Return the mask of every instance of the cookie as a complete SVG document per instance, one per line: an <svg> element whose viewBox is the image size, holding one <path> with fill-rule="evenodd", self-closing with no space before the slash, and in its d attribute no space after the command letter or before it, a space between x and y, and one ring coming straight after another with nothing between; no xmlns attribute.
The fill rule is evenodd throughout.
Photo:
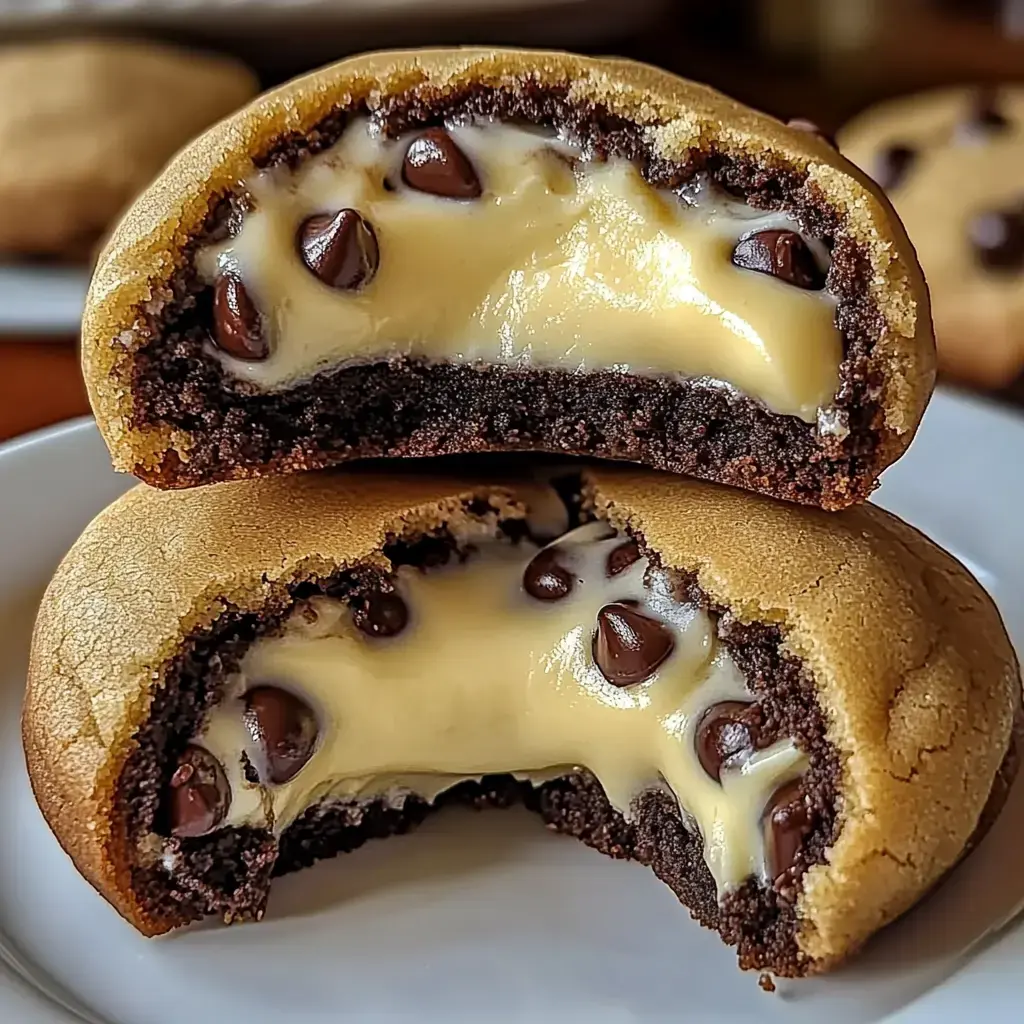
<svg viewBox="0 0 1024 1024"><path fill-rule="evenodd" d="M838 135L842 151L883 185L901 217L921 259L931 293L940 369L951 378L986 388L1006 387L1024 370L1024 86L947 89L886 102L857 117Z"/></svg>
<svg viewBox="0 0 1024 1024"><path fill-rule="evenodd" d="M124 220L101 259L85 312L83 364L94 410L117 467L163 489L321 467L358 457L431 455L497 449L544 450L631 460L832 509L861 501L910 441L932 389L934 359L926 292L911 248L885 199L821 137L756 113L707 88L633 62L518 51L444 50L378 54L344 61L269 93L185 149Z"/></svg>
<svg viewBox="0 0 1024 1024"><path fill-rule="evenodd" d="M253 96L258 88L253 73L232 59L198 54L148 42L83 41L11 45L0 50L0 254L74 258L83 258L124 209L184 143Z"/></svg>
<svg viewBox="0 0 1024 1024"><path fill-rule="evenodd" d="M461 801L502 806L521 800L548 824L604 852L648 864L698 919L736 947L741 966L797 977L829 969L920 898L960 859L997 814L1016 766L1022 685L1013 651L992 601L961 565L908 526L870 504L835 515L649 470L599 468L545 483L327 472L171 492L138 487L100 514L66 556L43 600L34 634L23 724L28 771L43 814L80 871L142 934L155 935L214 914L229 922L262 917L272 877L408 828L439 807Z"/></svg>

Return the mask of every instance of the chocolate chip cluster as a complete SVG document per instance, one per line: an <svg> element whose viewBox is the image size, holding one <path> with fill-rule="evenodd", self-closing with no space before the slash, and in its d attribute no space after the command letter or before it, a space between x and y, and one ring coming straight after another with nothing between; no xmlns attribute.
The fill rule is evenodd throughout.
<svg viewBox="0 0 1024 1024"><path fill-rule="evenodd" d="M615 687L630 687L647 681L670 656L676 644L672 630L662 622L640 610L632 599L607 603L598 611L592 642L592 657L603 677ZM761 707L756 701L722 701L707 708L701 716L694 737L695 752L700 765L709 777L720 783L723 768L735 768L752 753L768 747ZM801 842L813 825L813 812L800 779L783 785L771 798L764 814L769 833L770 876L782 883L793 868ZM566 598L573 590L577 577L557 544L542 549L529 563L522 578L525 592L538 601L551 602ZM630 538L611 550L604 569L609 579L613 578L642 558L638 543Z"/></svg>
<svg viewBox="0 0 1024 1024"><path fill-rule="evenodd" d="M305 267L327 286L342 291L355 292L369 284L380 266L380 251L373 225L359 212L351 208L313 215L301 224L296 235L296 247ZM447 132L434 127L415 137L406 150L402 166L402 181L414 190L453 200L472 200L482 195L482 186L473 165ZM271 354L262 317L241 281L236 275L224 274L214 284L214 340L221 350L238 359L261 362ZM385 181L385 189L394 190L393 184Z"/></svg>
<svg viewBox="0 0 1024 1024"><path fill-rule="evenodd" d="M375 228L360 211L348 208L319 213L304 220L296 232L295 247L305 267L328 288L354 293L369 285L380 267L381 254ZM444 128L431 128L412 138L405 151L401 171L402 182L410 189L454 201L478 200L484 192L480 177L469 158ZM731 261L739 268L773 276L791 285L808 290L822 290L826 278L807 242L791 229L761 230L741 239L735 247ZM247 361L263 361L271 352L264 319L239 276L226 272L215 280L213 310L214 340L218 348L232 357ZM383 184L386 191L394 191L396 186L386 177Z"/></svg>
<svg viewBox="0 0 1024 1024"><path fill-rule="evenodd" d="M248 773L251 781L280 786L291 781L308 762L316 750L320 729L314 709L292 691L273 685L262 684L249 689L244 696L243 723L257 753ZM230 804L230 788L221 764L203 747L191 743L182 755L170 783L169 815L171 834L179 838L197 837L214 830L226 817ZM408 606L400 595L384 583L382 587L354 597L351 607L352 623L365 635L375 638L393 637L402 632L409 620Z"/></svg>

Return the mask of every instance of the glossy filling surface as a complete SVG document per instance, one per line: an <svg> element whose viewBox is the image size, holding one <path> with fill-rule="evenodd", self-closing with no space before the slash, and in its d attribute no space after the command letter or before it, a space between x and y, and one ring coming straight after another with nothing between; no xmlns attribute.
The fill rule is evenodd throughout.
<svg viewBox="0 0 1024 1024"><path fill-rule="evenodd" d="M679 804L685 823L703 837L705 857L721 896L752 876L768 882L788 867L800 834L798 780L807 758L790 739L759 743L757 705L704 609L678 600L667 573L650 565L635 543L602 523L590 523L541 548L526 538L515 544L485 536L462 538L462 557L431 569L400 565L387 586L354 604L324 595L298 604L280 633L255 641L180 762L170 790L173 835L187 838L242 824L282 832L308 808L323 801L400 800L411 793L430 801L460 781L505 772L538 783L585 768L598 779L613 807L629 818L638 796L653 789L668 790Z"/></svg>
<svg viewBox="0 0 1024 1024"><path fill-rule="evenodd" d="M813 422L831 403L838 387L843 342L835 323L835 300L824 288L829 253L784 213L761 213L697 178L678 193L653 189L625 159L595 160L570 143L535 130L499 124L453 125L388 139L370 133L366 121L356 120L334 146L293 170L277 166L245 182L252 203L234 237L200 252L198 270L215 288L215 354L230 375L266 391L290 387L325 369L408 355L430 361L705 378L759 400L774 412Z"/></svg>

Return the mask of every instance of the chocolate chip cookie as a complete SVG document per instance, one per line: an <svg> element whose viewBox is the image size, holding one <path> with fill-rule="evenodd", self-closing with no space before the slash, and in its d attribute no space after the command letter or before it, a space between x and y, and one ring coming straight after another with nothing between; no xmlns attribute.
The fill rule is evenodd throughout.
<svg viewBox="0 0 1024 1024"><path fill-rule="evenodd" d="M556 482L447 480L376 473L312 473L167 493L140 486L99 515L66 557L43 599L34 636L22 730L29 774L44 815L83 875L140 931L151 936L215 914L231 921L261 918L273 877L408 828L445 804L526 804L549 825L605 852L647 863L701 922L737 948L740 966L797 977L829 969L927 892L973 844L998 813L1016 765L1022 687L1013 650L991 601L963 567L912 529L870 504L834 515L663 473L605 468L579 471Z"/></svg>
<svg viewBox="0 0 1024 1024"><path fill-rule="evenodd" d="M914 242L930 287L941 371L956 379L987 388L1006 387L1024 370L1024 87L1007 85L951 89L893 100L866 111L843 129L838 138L844 153L875 178L888 193Z"/></svg>
<svg viewBox="0 0 1024 1024"><path fill-rule="evenodd" d="M148 43L86 40L6 46L0 52L0 253L75 259L85 257L118 215L184 143L253 96L258 88L253 73L233 60Z"/></svg>
<svg viewBox="0 0 1024 1024"><path fill-rule="evenodd" d="M273 91L187 148L125 219L99 265L85 313L83 363L94 410L117 466L162 489L321 467L364 456L411 456L500 449L545 450L637 461L831 509L862 501L912 438L933 385L933 355L927 297L912 249L884 197L818 134L776 122L705 88L639 64L519 51L456 50L381 54L348 60Z"/></svg>

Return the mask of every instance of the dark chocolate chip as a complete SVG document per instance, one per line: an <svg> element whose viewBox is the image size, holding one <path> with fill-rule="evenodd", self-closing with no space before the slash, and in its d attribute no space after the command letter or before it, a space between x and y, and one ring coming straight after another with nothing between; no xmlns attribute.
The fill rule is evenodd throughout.
<svg viewBox="0 0 1024 1024"><path fill-rule="evenodd" d="M408 607L402 597L394 591L374 591L360 598L353 609L353 623L364 633L373 637L392 637L401 632L408 623L409 615Z"/></svg>
<svg viewBox="0 0 1024 1024"><path fill-rule="evenodd" d="M737 701L725 701L708 708L697 727L695 741L697 756L706 773L716 780L720 780L721 768L742 753L761 748L760 737L761 716L760 707L753 703Z"/></svg>
<svg viewBox="0 0 1024 1024"><path fill-rule="evenodd" d="M808 119L802 118L793 118L787 121L788 127L814 135L820 138L833 148L838 149L837 143L833 136L826 133L814 122Z"/></svg>
<svg viewBox="0 0 1024 1024"><path fill-rule="evenodd" d="M217 827L226 815L230 801L230 787L222 767L215 757L203 748L190 744L181 756L170 782L170 820L172 836L190 838L205 835Z"/></svg>
<svg viewBox="0 0 1024 1024"><path fill-rule="evenodd" d="M269 346L263 333L262 318L241 281L233 275L225 275L217 278L214 287L214 335L217 346L223 351L236 358L249 361L261 361L269 356Z"/></svg>
<svg viewBox="0 0 1024 1024"><path fill-rule="evenodd" d="M876 158L873 176L878 185L886 191L890 191L898 187L905 179L917 156L917 150L901 144L892 144L881 150Z"/></svg>
<svg viewBox="0 0 1024 1024"><path fill-rule="evenodd" d="M612 549L607 558L606 565L606 572L609 577L617 575L638 561L640 557L640 551L637 542L633 540L628 540Z"/></svg>
<svg viewBox="0 0 1024 1024"><path fill-rule="evenodd" d="M424 571L446 565L450 560L455 548L454 540L446 537L425 536L411 548L411 552L415 559L414 564L419 568Z"/></svg>
<svg viewBox="0 0 1024 1024"><path fill-rule="evenodd" d="M990 136L1006 130L1010 125L1010 120L999 110L997 89L992 86L984 86L976 89L967 118L956 127L955 138L962 143L982 142Z"/></svg>
<svg viewBox="0 0 1024 1024"><path fill-rule="evenodd" d="M981 265L989 270L1016 271L1024 270L1024 200L1020 205L1009 209L988 211L974 216L968 223L968 232L976 257Z"/></svg>
<svg viewBox="0 0 1024 1024"><path fill-rule="evenodd" d="M439 128L431 128L414 139L407 149L403 164L402 175L405 183L416 190L447 198L464 199L478 198L482 193L480 181L470 161L447 132Z"/></svg>
<svg viewBox="0 0 1024 1024"><path fill-rule="evenodd" d="M337 213L309 217L300 227L297 242L303 262L325 285L342 290L355 290L369 283L376 273L379 265L379 248L373 228L356 210L344 209Z"/></svg>
<svg viewBox="0 0 1024 1024"><path fill-rule="evenodd" d="M733 253L732 262L741 268L771 275L803 289L818 290L824 287L825 277L807 243L795 232L784 229L766 229L739 241Z"/></svg>
<svg viewBox="0 0 1024 1024"><path fill-rule="evenodd" d="M258 785L260 781L258 772L247 754L244 750L241 755L243 774L246 781L253 785Z"/></svg>
<svg viewBox="0 0 1024 1024"><path fill-rule="evenodd" d="M316 718L311 708L294 694L275 686L259 686L246 693L245 724L253 740L261 749L265 766L265 781L277 784L286 783L295 776L308 761L314 751L318 730Z"/></svg>
<svg viewBox="0 0 1024 1024"><path fill-rule="evenodd" d="M813 825L813 812L801 779L796 779L777 790L770 801L768 814L770 835L769 842L770 856L769 869L775 882L784 881L793 869L800 846Z"/></svg>
<svg viewBox="0 0 1024 1024"><path fill-rule="evenodd" d="M593 656L596 664L607 680L615 686L624 687L647 680L672 652L675 642L672 632L662 623L643 614L623 601L604 606L597 614L597 627L593 642Z"/></svg>
<svg viewBox="0 0 1024 1024"><path fill-rule="evenodd" d="M540 550L528 564L523 575L523 587L530 596L540 601L554 601L565 597L573 590L574 580L573 573L558 561L560 551L556 546Z"/></svg>

